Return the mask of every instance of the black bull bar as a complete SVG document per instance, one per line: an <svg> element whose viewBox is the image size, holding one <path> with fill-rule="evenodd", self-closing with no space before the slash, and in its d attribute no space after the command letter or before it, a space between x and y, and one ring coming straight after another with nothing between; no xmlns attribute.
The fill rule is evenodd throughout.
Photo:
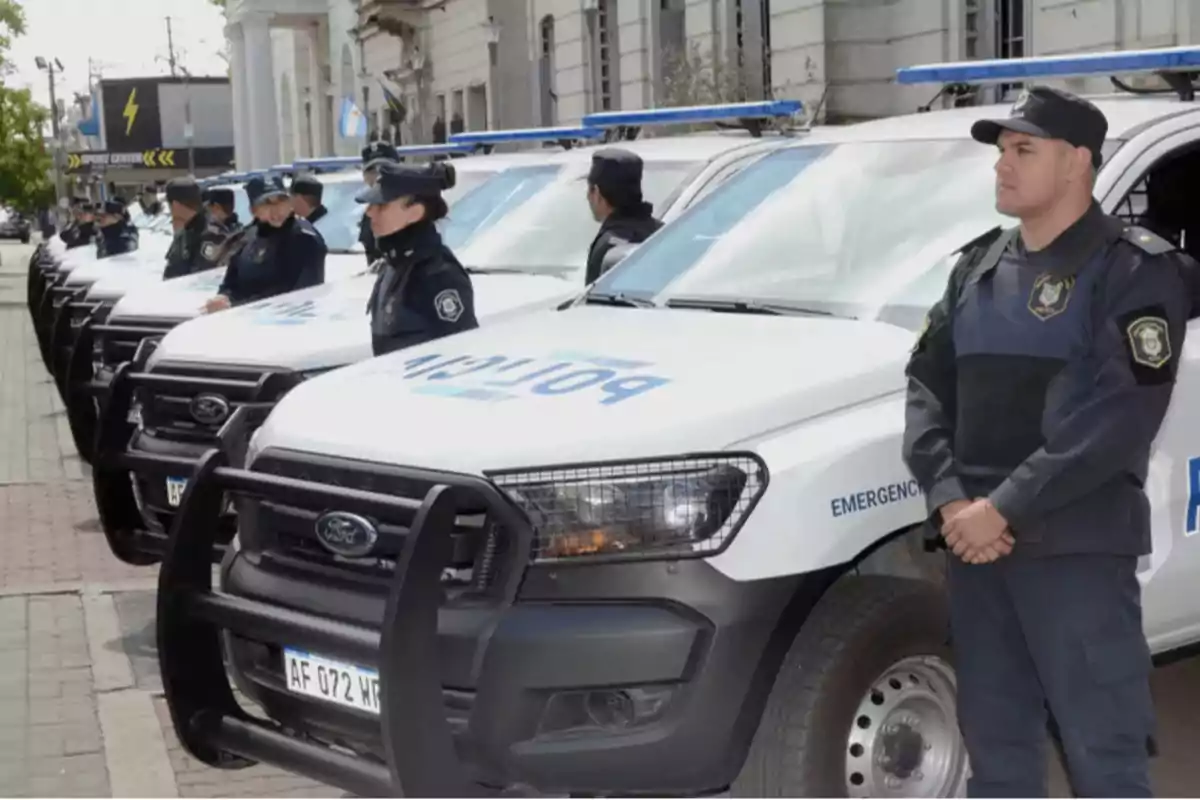
<svg viewBox="0 0 1200 800"><path fill-rule="evenodd" d="M241 463L250 430L262 423L274 405L274 400L295 383L296 375L288 373L266 373L257 380L220 379L141 372L141 359L120 365L107 387L101 409L92 462L93 489L100 522L111 552L125 563L142 566L159 563L168 537L148 527L142 515L135 497L131 472L149 472L159 475L189 473L198 464L194 458L132 451L129 447L136 425L128 420L136 392L139 388L166 390L196 394L217 391L228 394L237 405L216 435L216 445L231 456L232 463ZM211 561L219 562L224 555L225 543L219 543L211 553Z"/></svg>
<svg viewBox="0 0 1200 800"><path fill-rule="evenodd" d="M187 487L170 536L159 577L157 616L157 645L163 684L175 731L186 750L208 766L239 769L261 761L364 796L465 797L495 795L500 791L472 780L468 765L461 763L443 704L437 638L438 614L443 595L441 575L451 559L458 499L465 492L485 503L509 538L495 581L497 614L502 614L515 600L533 544L533 530L522 515L492 483L481 478L408 470L414 478L434 482L421 500L337 487L229 467L226 453L213 449L200 460ZM217 521L227 494L337 508L365 515L384 515L409 528L389 588L382 629L378 631L213 590L209 558ZM272 722L252 717L239 706L230 687L222 654L223 631L274 644L286 643L377 668L380 678L380 732L386 762L348 754L294 734ZM486 699L504 671L490 666L485 645L476 709L494 707ZM473 714L466 732L489 723Z"/></svg>

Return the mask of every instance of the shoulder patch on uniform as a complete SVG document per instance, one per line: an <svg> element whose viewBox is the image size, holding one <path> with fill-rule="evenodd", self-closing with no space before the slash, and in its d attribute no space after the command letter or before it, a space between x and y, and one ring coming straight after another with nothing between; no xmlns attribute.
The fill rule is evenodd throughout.
<svg viewBox="0 0 1200 800"><path fill-rule="evenodd" d="M1132 372L1137 383L1143 385L1153 385L1172 381L1174 371L1171 365L1174 358L1170 336L1170 329L1166 308L1157 304L1136 309L1124 314L1117 320L1129 358Z"/></svg>
<svg viewBox="0 0 1200 800"><path fill-rule="evenodd" d="M1124 228L1121 234L1121 238L1149 255L1159 255L1177 250L1176 246L1165 238L1141 226L1132 225Z"/></svg>
<svg viewBox="0 0 1200 800"><path fill-rule="evenodd" d="M219 246L214 242L210 241L203 244L201 250L201 254L207 261L215 261L219 252Z"/></svg>
<svg viewBox="0 0 1200 800"><path fill-rule="evenodd" d="M464 305L458 290L453 288L440 291L434 298L434 305L437 316L444 321L452 323L457 322L464 312Z"/></svg>
<svg viewBox="0 0 1200 800"><path fill-rule="evenodd" d="M1004 230L1002 226L998 225L979 236L969 241L954 251L954 253L967 253L976 248L989 246L1001 235Z"/></svg>

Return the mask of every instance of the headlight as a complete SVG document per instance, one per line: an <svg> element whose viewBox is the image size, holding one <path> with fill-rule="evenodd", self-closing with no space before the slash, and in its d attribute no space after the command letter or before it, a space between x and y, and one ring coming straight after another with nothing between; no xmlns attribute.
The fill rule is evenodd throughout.
<svg viewBox="0 0 1200 800"><path fill-rule="evenodd" d="M625 559L670 558L713 555L725 548L767 486L767 467L753 454L720 455L488 474L525 512L536 530L534 558L542 561L570 558Z"/></svg>

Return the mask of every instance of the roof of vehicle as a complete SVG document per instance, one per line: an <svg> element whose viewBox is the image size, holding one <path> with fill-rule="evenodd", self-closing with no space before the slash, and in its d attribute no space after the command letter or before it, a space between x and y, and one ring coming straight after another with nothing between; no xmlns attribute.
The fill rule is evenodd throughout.
<svg viewBox="0 0 1200 800"><path fill-rule="evenodd" d="M485 154L473 154L448 160L455 170L464 172L473 171L499 171L509 167L531 163L544 163L548 157L563 152L559 150L527 150L523 151ZM347 169L319 174L322 183L362 182L362 172L356 169Z"/></svg>
<svg viewBox="0 0 1200 800"><path fill-rule="evenodd" d="M948 109L889 117L841 126L830 126L813 130L808 139L814 141L878 141L959 138L969 136L970 124L979 119L1008 117L1011 109L1009 104L987 105ZM1088 98L1105 114L1109 124L1109 138L1122 138L1130 131L1147 122L1181 113L1200 113L1200 104L1184 103L1177 99L1164 97L1153 98L1124 95L1092 96Z"/></svg>
<svg viewBox="0 0 1200 800"><path fill-rule="evenodd" d="M801 141L810 134L798 132L788 136L773 134L755 137L744 131L708 132L671 136L658 136L593 144L564 151L557 151L545 154L542 161L549 164L574 163L590 160L592 154L598 150L610 147L624 149L637 154L647 161L668 162L688 162L707 161L724 153L741 147L778 145L793 141Z"/></svg>

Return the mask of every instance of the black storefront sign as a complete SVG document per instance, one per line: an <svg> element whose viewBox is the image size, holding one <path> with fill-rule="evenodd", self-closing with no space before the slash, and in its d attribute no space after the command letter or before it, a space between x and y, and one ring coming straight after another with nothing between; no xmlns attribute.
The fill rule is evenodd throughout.
<svg viewBox="0 0 1200 800"><path fill-rule="evenodd" d="M188 149L180 148L155 148L132 152L96 151L80 151L67 153L66 170L72 173L140 168L141 169L174 170L191 168ZM234 158L234 147L206 147L194 149L196 169L231 169Z"/></svg>
<svg viewBox="0 0 1200 800"><path fill-rule="evenodd" d="M162 138L158 88L161 81L160 77L140 79L110 80L102 81L102 88L106 147L110 153L127 153L142 152L161 148Z"/></svg>

